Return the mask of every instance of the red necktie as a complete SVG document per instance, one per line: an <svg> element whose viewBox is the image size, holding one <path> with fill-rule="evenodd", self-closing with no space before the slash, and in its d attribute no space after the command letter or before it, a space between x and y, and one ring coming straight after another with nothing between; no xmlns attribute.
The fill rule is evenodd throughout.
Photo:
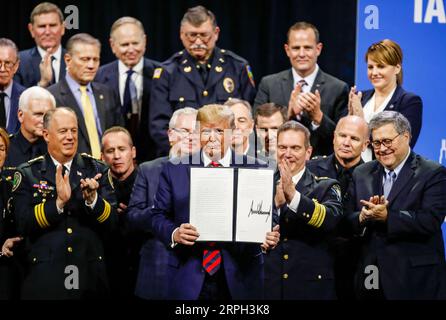
<svg viewBox="0 0 446 320"><path fill-rule="evenodd" d="M221 254L220 250L211 248L215 246L215 242L210 242L209 245L210 249L205 249L203 253L203 260L202 265L204 269L209 275L213 275L214 274L220 269L221 263ZM220 167L222 166L219 162L213 161L208 165L211 167Z"/></svg>

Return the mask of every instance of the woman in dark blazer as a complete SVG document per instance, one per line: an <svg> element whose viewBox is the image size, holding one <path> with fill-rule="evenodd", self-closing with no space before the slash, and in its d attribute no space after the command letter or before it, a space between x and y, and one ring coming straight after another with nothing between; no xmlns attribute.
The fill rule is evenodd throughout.
<svg viewBox="0 0 446 320"><path fill-rule="evenodd" d="M363 117L368 123L373 116L379 112L387 110L400 112L408 119L411 125L412 136L410 144L412 149L415 145L421 130L422 122L422 101L419 96L406 91L402 88L403 74L402 66L403 54L399 45L396 42L386 39L373 44L368 49L365 58L367 65L367 72L368 78L374 88L363 92L357 92L355 87L351 88L349 99L349 114L356 115ZM366 158L365 160L371 160Z"/></svg>

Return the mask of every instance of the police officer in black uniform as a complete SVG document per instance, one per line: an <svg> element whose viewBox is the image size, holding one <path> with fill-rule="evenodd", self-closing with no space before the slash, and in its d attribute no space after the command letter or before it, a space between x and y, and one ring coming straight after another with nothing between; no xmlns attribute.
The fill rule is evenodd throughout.
<svg viewBox="0 0 446 320"><path fill-rule="evenodd" d="M10 146L5 164L4 170L6 174L12 173L17 166L30 160L46 153L46 143L42 136L43 134L43 115L49 110L55 109L56 105L53 95L45 89L38 87L32 87L25 90L20 96L19 105L18 118L21 125L18 132L10 136Z"/></svg>
<svg viewBox="0 0 446 320"><path fill-rule="evenodd" d="M106 242L107 265L108 267L113 298L123 298L127 299L135 297L134 296L139 260L139 252L143 243L144 235L141 231L130 228L127 219L127 209L135 180L137 175L137 167L135 163L136 151L130 132L126 129L119 126L109 128L105 131L102 137L102 158L109 167L107 174L109 180L112 184L116 195L118 206L118 228L111 233L109 238Z"/></svg>
<svg viewBox="0 0 446 320"><path fill-rule="evenodd" d="M333 258L329 250L329 244L333 233L342 216L342 208L339 184L336 180L316 177L305 167L305 160L310 157L312 149L309 143L310 139L310 133L308 129L296 121L288 121L280 127L277 134L278 141L277 146L278 163L280 175L276 176L275 204L278 209L281 238L279 245L265 256L265 299L302 300L323 300L336 298L333 271Z"/></svg>
<svg viewBox="0 0 446 320"><path fill-rule="evenodd" d="M19 233L26 239L29 249L28 259L29 263L23 286L22 299L72 299L105 297L108 291L108 282L104 260L104 253L102 239L105 233L109 232L116 220L116 202L109 182L107 178L105 165L85 154L77 154L77 144L78 124L75 112L69 108L62 107L46 113L44 119L44 137L48 146L48 152L43 156L31 160L20 166L14 175L13 190L13 200Z"/></svg>
<svg viewBox="0 0 446 320"><path fill-rule="evenodd" d="M220 31L213 13L201 6L188 9L181 22L180 37L185 49L175 54L171 58L164 62L162 67L155 70L153 79L149 117L150 134L156 143L158 156L167 155L169 150L167 135L168 123L174 111L184 107L192 107L197 109L206 104L217 103L222 104L230 98L237 97L252 103L256 93L252 72L246 60L227 50L220 49L215 46Z"/></svg>
<svg viewBox="0 0 446 320"><path fill-rule="evenodd" d="M360 154L366 150L369 140L369 131L368 126L363 118L356 116L347 116L340 119L335 130L333 144L334 153L326 157L316 157L307 163L307 167L313 174L339 180L343 201L345 203L345 195L352 181L355 168L364 163ZM358 240L351 237L347 226L347 222L344 218L338 225L337 236L332 242L332 246L335 257L335 268L336 290L338 299L345 300L351 300L355 298L353 280L359 252L359 244Z"/></svg>

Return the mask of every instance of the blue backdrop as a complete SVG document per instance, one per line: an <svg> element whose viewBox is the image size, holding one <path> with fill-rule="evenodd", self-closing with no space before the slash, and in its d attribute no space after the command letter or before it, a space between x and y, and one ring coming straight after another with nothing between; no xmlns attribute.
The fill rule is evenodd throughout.
<svg viewBox="0 0 446 320"><path fill-rule="evenodd" d="M356 71L355 77L358 90L370 89L371 85L367 78L367 70L364 56L370 44L388 38L397 42L403 50L403 87L407 90L420 95L423 101L423 121L421 133L414 150L418 153L430 159L446 165L446 82L443 76L446 72L446 24L444 0L358 0ZM443 234L446 242L446 225L443 223Z"/></svg>

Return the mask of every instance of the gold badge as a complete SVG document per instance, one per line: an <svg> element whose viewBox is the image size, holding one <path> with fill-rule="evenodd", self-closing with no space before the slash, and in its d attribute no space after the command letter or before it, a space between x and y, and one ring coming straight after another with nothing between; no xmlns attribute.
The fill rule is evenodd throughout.
<svg viewBox="0 0 446 320"><path fill-rule="evenodd" d="M216 72L221 73L223 70L224 69L220 66L216 66L215 69Z"/></svg>
<svg viewBox="0 0 446 320"><path fill-rule="evenodd" d="M192 68L189 66L188 66L184 68L184 72L188 73L191 72Z"/></svg>
<svg viewBox="0 0 446 320"><path fill-rule="evenodd" d="M225 88L226 92L231 93L234 91L235 87L234 81L230 78L228 77L224 79L223 82L224 90Z"/></svg>

